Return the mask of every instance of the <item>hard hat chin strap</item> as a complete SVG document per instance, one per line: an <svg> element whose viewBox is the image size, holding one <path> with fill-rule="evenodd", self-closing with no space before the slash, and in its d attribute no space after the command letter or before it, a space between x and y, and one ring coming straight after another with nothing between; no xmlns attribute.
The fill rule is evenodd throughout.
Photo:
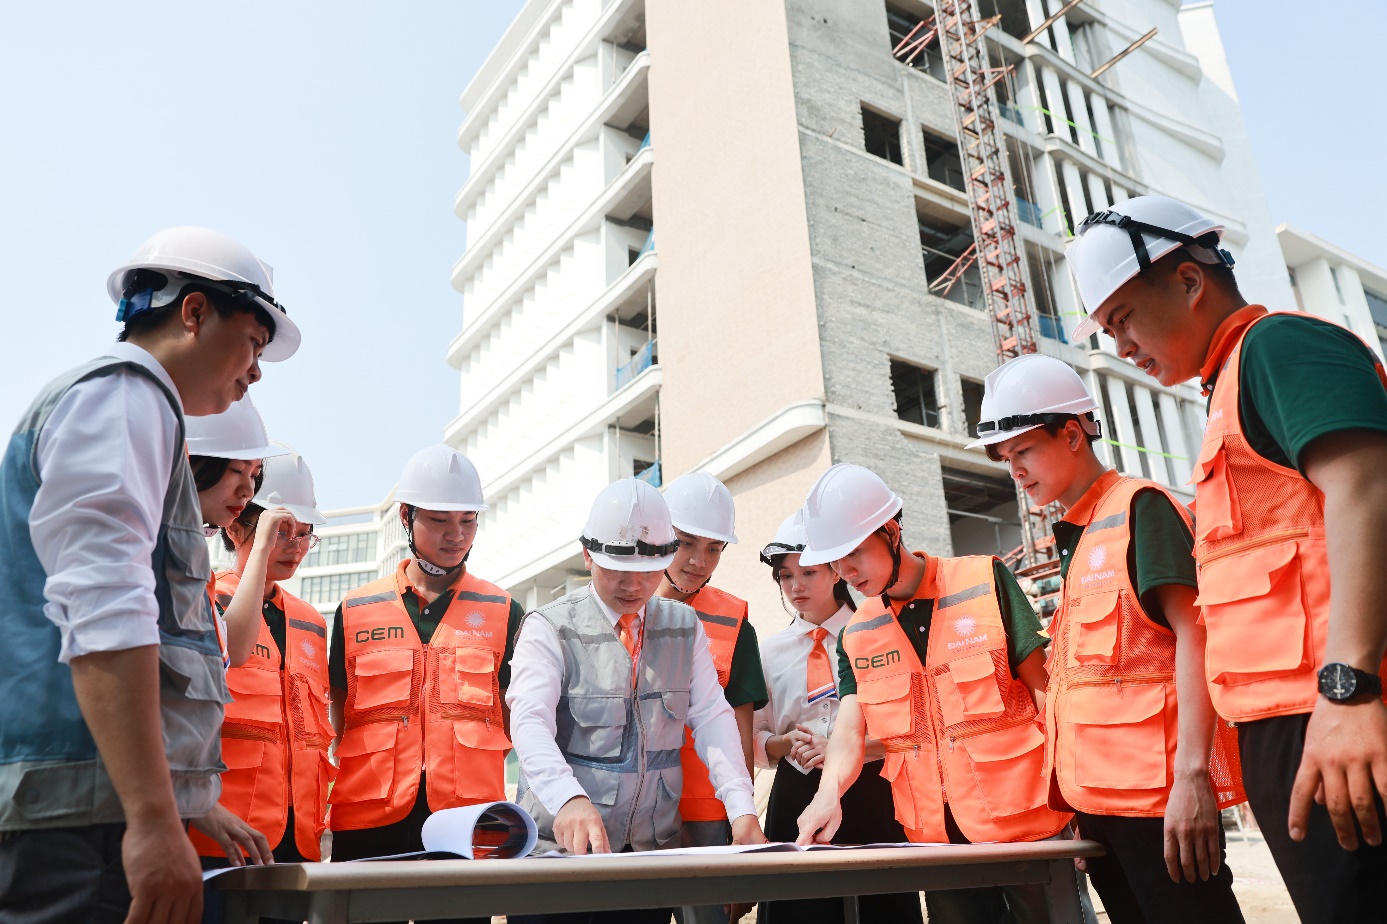
<svg viewBox="0 0 1387 924"><path fill-rule="evenodd" d="M672 577L668 569L665 569L663 573L664 577L677 592L687 596L691 596L706 587L711 577L703 582L699 587L693 590L688 590L680 586Z"/></svg>
<svg viewBox="0 0 1387 924"><path fill-rule="evenodd" d="M450 575L462 569L470 555L470 548L458 564L448 569L434 564L423 557L418 550L414 540L413 531L416 509L413 505L405 505L407 509L407 525L405 529L411 554L415 562L424 573L434 577L442 577Z"/></svg>
<svg viewBox="0 0 1387 924"><path fill-rule="evenodd" d="M1139 264L1139 271L1144 272L1150 267L1152 262L1142 236L1149 234L1178 242L1186 246L1198 247L1211 253L1216 259L1209 261L1233 268L1235 260L1227 250L1219 248L1219 237L1216 231L1208 231L1197 238L1186 234L1146 223L1112 210L1105 210L1090 215L1081 222L1078 231L1079 237L1092 227L1106 224L1127 232Z"/></svg>
<svg viewBox="0 0 1387 924"><path fill-rule="evenodd" d="M888 543L893 561L893 567L887 582L881 594L881 599L883 606L890 607L890 599L888 595L889 590L899 579L902 562L902 554L901 547L903 543L903 534L898 533L896 541L892 542L889 532L884 525L878 529Z"/></svg>

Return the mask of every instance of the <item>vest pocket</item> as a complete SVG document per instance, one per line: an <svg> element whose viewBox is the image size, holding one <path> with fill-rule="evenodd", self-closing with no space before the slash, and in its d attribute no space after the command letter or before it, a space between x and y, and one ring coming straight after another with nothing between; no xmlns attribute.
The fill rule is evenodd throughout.
<svg viewBox="0 0 1387 924"><path fill-rule="evenodd" d="M907 829L916 829L920 827L916 811L914 793L910 783L909 773L904 768L910 752L904 751L886 751L881 776L889 781L892 787L895 818Z"/></svg>
<svg viewBox="0 0 1387 924"><path fill-rule="evenodd" d="M626 700L621 697L583 696L570 696L567 700L567 707L574 721L566 751L574 756L609 761L620 757L626 724Z"/></svg>
<svg viewBox="0 0 1387 924"><path fill-rule="evenodd" d="M324 746L334 737L329 718L328 707L329 694L327 685L316 677L295 673L290 675L290 710L296 740L315 747Z"/></svg>
<svg viewBox="0 0 1387 924"><path fill-rule="evenodd" d="M392 721L384 721L365 724L347 729L338 748L339 772L330 801L334 804L342 804L382 800L389 797L394 788L396 739L399 723Z"/></svg>
<svg viewBox="0 0 1387 924"><path fill-rule="evenodd" d="M505 800L504 762L505 752L510 749L511 743L500 726L489 722L474 720L454 720L453 725L454 740L453 771L455 794L461 798L481 800Z"/></svg>
<svg viewBox="0 0 1387 924"><path fill-rule="evenodd" d="M492 649L477 647L457 647L439 651L436 683L440 702L445 706L460 706L489 710L494 702L493 683L495 659Z"/></svg>
<svg viewBox="0 0 1387 924"><path fill-rule="evenodd" d="M654 808L653 831L656 848L671 846L681 835L682 822L679 810L680 795L674 792L665 780L665 772L661 772L658 779L656 797Z"/></svg>
<svg viewBox="0 0 1387 924"><path fill-rule="evenodd" d="M1024 813L1046 805L1046 791L1048 784L1041 772L1043 762L1044 734L1034 722L1027 721L1000 730L955 740L961 745L973 767L975 779L989 815L996 818ZM950 797L962 795L954 785Z"/></svg>
<svg viewBox="0 0 1387 924"><path fill-rule="evenodd" d="M870 736L882 740L910 735L914 727L914 720L912 696L912 672L906 671L896 674L859 680L857 696L865 717Z"/></svg>
<svg viewBox="0 0 1387 924"><path fill-rule="evenodd" d="M575 779L580 785L593 805L610 806L615 804L618 796L621 776L620 772L593 767L583 764L570 764Z"/></svg>
<svg viewBox="0 0 1387 924"><path fill-rule="evenodd" d="M1306 663L1307 612L1296 542L1288 541L1258 548L1210 562L1201 568L1198 600L1208 635L1206 673L1211 683L1228 686L1255 681L1300 670Z"/></svg>
<svg viewBox="0 0 1387 924"><path fill-rule="evenodd" d="M690 692L686 690L669 690L656 693L641 694L640 704L646 732L645 751L671 750L680 748L684 742L684 731L690 703Z"/></svg>
<svg viewBox="0 0 1387 924"><path fill-rule="evenodd" d="M953 660L934 676L944 725L952 726L962 722L995 717L1003 713L1004 707L998 686L996 665L990 651Z"/></svg>
<svg viewBox="0 0 1387 924"><path fill-rule="evenodd" d="M282 689L280 672L250 667L240 667L227 670L226 682L234 700L225 706L225 725L233 726L247 724L263 727L271 731L284 723L281 708Z"/></svg>
<svg viewBox="0 0 1387 924"><path fill-rule="evenodd" d="M357 711L382 708L397 708L402 712L412 710L412 701L415 653L409 649L377 649L361 652L354 657L352 674L356 681L355 696L351 706Z"/></svg>
<svg viewBox="0 0 1387 924"><path fill-rule="evenodd" d="M1069 696L1066 723L1074 739L1073 760L1075 781L1079 786L1106 789L1164 789L1167 785L1167 737L1165 724L1166 684L1148 683L1118 687L1114 684L1073 688Z"/></svg>
<svg viewBox="0 0 1387 924"><path fill-rule="evenodd" d="M1240 508L1235 488L1227 473L1227 456L1222 435L1206 437L1196 462L1191 480L1196 489L1196 514L1194 518L1194 532L1197 542L1224 539L1242 532Z"/></svg>
<svg viewBox="0 0 1387 924"><path fill-rule="evenodd" d="M1083 596L1074 601L1065 614L1065 622L1073 622L1069 631L1068 659L1071 666L1080 667L1097 663L1111 663L1114 655L1120 618L1119 592L1114 590Z"/></svg>

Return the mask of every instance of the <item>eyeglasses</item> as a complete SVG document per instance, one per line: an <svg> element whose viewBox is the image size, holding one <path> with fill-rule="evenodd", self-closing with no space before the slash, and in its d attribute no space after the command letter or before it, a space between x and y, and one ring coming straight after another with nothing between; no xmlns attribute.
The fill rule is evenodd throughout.
<svg viewBox="0 0 1387 924"><path fill-rule="evenodd" d="M290 537L286 532L279 532L276 536L276 544L283 548L296 551L300 550L311 551L317 547L321 541L318 535L309 533L294 537Z"/></svg>

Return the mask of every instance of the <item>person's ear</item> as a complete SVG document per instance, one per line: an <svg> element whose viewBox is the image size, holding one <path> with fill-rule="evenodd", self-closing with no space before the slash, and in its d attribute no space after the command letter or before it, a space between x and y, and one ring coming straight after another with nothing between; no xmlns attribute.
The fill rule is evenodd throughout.
<svg viewBox="0 0 1387 924"><path fill-rule="evenodd" d="M185 331L192 334L198 333L212 308L205 295L200 292L194 292L185 296L180 307L180 316L182 325Z"/></svg>
<svg viewBox="0 0 1387 924"><path fill-rule="evenodd" d="M1207 276L1200 265L1192 261L1187 260L1178 264L1175 270L1174 279L1180 293L1187 305L1193 308L1202 295L1208 283Z"/></svg>
<svg viewBox="0 0 1387 924"><path fill-rule="evenodd" d="M593 561L589 552L585 547L582 553L585 567L591 575L593 571Z"/></svg>
<svg viewBox="0 0 1387 924"><path fill-rule="evenodd" d="M1081 423L1076 420L1071 420L1065 424L1065 432L1067 439L1068 446L1071 452L1078 452L1087 441L1087 436Z"/></svg>

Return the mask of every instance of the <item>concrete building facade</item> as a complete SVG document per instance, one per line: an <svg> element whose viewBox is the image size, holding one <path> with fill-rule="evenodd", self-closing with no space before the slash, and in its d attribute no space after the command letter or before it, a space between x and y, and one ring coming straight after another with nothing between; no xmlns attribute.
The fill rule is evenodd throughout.
<svg viewBox="0 0 1387 924"><path fill-rule="evenodd" d="M714 583L751 600L753 622L767 632L787 618L757 552L829 463L851 460L874 468L903 496L909 544L939 554L1007 552L1018 540L1015 493L1000 467L965 447L996 352L974 269L947 293L929 289L973 240L958 154L956 114L935 45L907 64L892 54L900 39L933 10L920 0L791 0L755 4L658 0L530 0L464 93L460 142L471 171L454 204L470 240L452 275L463 300L463 323L447 354L460 375L460 411L444 435L478 464L489 501L471 567L535 606L586 580L576 540L592 496L613 478L636 474L658 483L699 468L723 478L737 499L739 544L727 552ZM1031 292L1041 313L1042 349L1077 366L1104 401L1105 455L1118 467L1183 490L1203 422L1203 404L1192 385L1165 390L1113 354L1110 341L1071 347L1064 336L1081 310L1061 250L1081 217L1128 197L1157 191L1183 199L1222 220L1248 298L1288 306L1293 299L1210 5L1153 0L1089 0L1027 44L1021 39L1060 5L1058 0L980 0L980 14L1002 18L985 36L992 65L1012 67L997 89ZM1095 80L1090 72L1154 26L1158 36Z"/></svg>
<svg viewBox="0 0 1387 924"><path fill-rule="evenodd" d="M1297 310L1315 314L1348 327L1370 344L1381 359L1387 352L1387 271L1312 234L1286 223L1276 228Z"/></svg>

